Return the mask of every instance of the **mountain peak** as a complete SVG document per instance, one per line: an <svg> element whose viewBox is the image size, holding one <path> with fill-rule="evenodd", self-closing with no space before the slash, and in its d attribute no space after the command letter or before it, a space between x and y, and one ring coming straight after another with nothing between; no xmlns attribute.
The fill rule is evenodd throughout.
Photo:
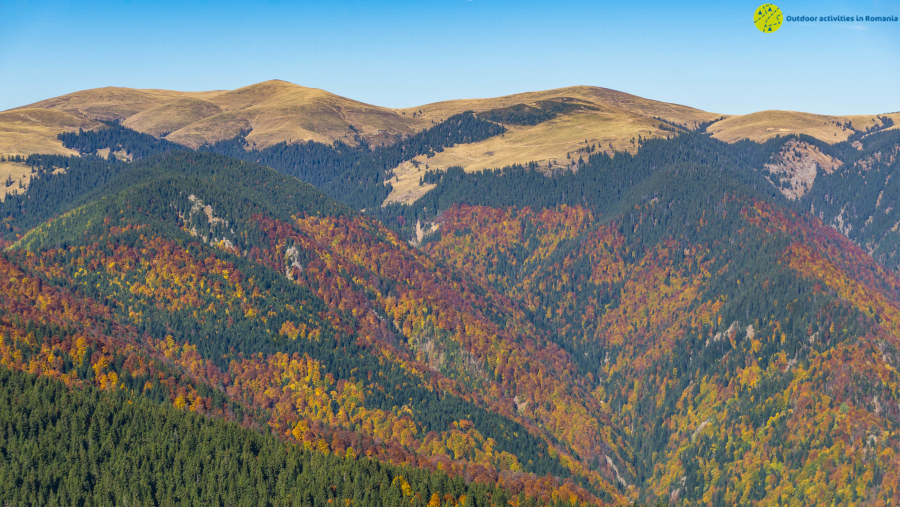
<svg viewBox="0 0 900 507"><path fill-rule="evenodd" d="M185 92L168 90L103 87L71 93L11 110L47 110L70 115L64 120L40 121L41 115L30 115L34 135L29 143L22 143L15 133L21 127L0 121L0 154L25 154L40 152L69 153L56 138L59 133L83 127L102 128L96 121L118 121L130 128L194 148L234 137L249 130L248 140L259 149L283 142L315 141L330 144L336 141L354 145L361 135L369 144L390 143L402 136L414 134L466 110L480 113L513 108L533 110L553 109L552 120L531 125L504 124L512 131L505 138L454 147L428 162L431 167L444 168L459 164L470 170L532 162L547 166L593 145L607 151L634 151L637 138L670 137L674 130L691 130L706 122L715 138L733 142L744 139L762 141L780 134L807 134L829 143L844 141L852 133L881 126L884 122L874 115L834 117L787 111L764 111L747 115L725 116L678 104L662 102L603 87L581 85L488 98L450 100L401 109L385 108L349 99L318 88L306 87L277 78L230 90ZM890 115L900 124L900 113Z"/></svg>

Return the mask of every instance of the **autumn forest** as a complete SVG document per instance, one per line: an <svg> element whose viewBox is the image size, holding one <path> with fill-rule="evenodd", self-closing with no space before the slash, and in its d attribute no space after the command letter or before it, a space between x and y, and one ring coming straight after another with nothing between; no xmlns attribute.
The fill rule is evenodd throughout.
<svg viewBox="0 0 900 507"><path fill-rule="evenodd" d="M110 121L100 128L64 133L58 139L77 155L32 154L15 162L28 168L30 185L0 202L0 501L16 505L128 504L355 505L891 505L900 502L900 209L898 130L873 130L830 144L803 134L729 143L713 138L704 126L655 121L662 136L634 139L627 151L588 145L554 168L535 163L480 170L420 168L421 197L410 203L387 202L395 167L435 157L451 147L501 138L518 125L536 126L577 108L568 102L546 102L447 116L416 133L379 143L367 140L283 142L257 149L249 131L193 149ZM786 172L787 160L813 152L836 162L802 182Z"/></svg>

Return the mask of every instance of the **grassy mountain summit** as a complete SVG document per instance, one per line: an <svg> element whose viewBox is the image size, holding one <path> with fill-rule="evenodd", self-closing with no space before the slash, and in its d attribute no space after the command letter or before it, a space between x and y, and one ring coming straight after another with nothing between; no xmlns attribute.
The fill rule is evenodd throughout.
<svg viewBox="0 0 900 507"><path fill-rule="evenodd" d="M352 143L357 132L371 142L416 131L421 123L407 118L391 110L361 103L316 89L308 88L277 80L272 80L229 91L187 92L117 88L104 88L82 91L34 103L33 108L63 111L95 120L118 121L126 126L191 147L232 138L244 130L251 130L250 140L261 148L283 141L313 140L330 143L338 139Z"/></svg>
<svg viewBox="0 0 900 507"><path fill-rule="evenodd" d="M730 116L648 99L605 88L578 86L492 98L453 100L395 110L359 102L323 91L275 79L233 90L193 92L108 87L75 92L11 110L46 110L69 114L64 122L58 117L30 118L38 144L15 142L16 119L0 117L0 153L23 154L63 151L53 138L60 132L99 127L96 121L117 121L131 128L193 148L226 139L248 130L251 145L261 149L282 142L308 141L358 143L358 135L371 145L392 142L401 136L413 134L458 113L470 110L479 113L501 110L492 116L508 127L515 127L505 139L469 147L461 147L430 163L440 168L455 165L479 169L535 161L545 164L559 160L585 146L596 145L609 150L634 149L632 138L666 137L679 128L690 130L711 121L710 130L716 137L730 142L746 138L759 141L780 134L808 134L830 143L842 141L854 132L863 131L879 123L876 115L837 117L794 112L767 112ZM552 109L542 122L522 125L509 114L511 108L525 110Z"/></svg>
<svg viewBox="0 0 900 507"><path fill-rule="evenodd" d="M609 153L636 150L641 140L671 137L681 132L704 129L717 138L731 143L746 139L762 142L775 136L807 134L831 145L873 130L890 129L900 115L828 116L786 111L767 111L743 115L723 115L598 87L578 86L492 98L451 100L401 109L392 109L366 104L319 90L274 79L234 90L197 92L119 88L100 88L71 93L0 113L0 155L26 155L34 153L74 154L56 139L58 133L107 128L101 122L112 122L192 149L241 137L247 150L265 150L283 143L290 145L307 143L384 146L420 133L464 112L474 112L478 117L504 127L504 135L458 143L440 151L417 154L390 168L390 191L383 202L409 203L419 198L432 187L419 185L423 169L442 170L458 166L469 172L531 162L549 170L570 166L574 161L598 150ZM24 187L30 180L12 166L4 170Z"/></svg>

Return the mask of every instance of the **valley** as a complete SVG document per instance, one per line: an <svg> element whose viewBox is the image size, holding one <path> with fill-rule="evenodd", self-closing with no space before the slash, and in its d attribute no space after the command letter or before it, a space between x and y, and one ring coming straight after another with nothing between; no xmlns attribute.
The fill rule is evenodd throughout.
<svg viewBox="0 0 900 507"><path fill-rule="evenodd" d="M0 432L5 446L24 446L36 457L35 442L53 442L54 457L31 474L22 457L1 456L2 499L16 503L138 502L359 503L393 502L414 505L731 505L890 504L900 501L900 228L898 114L836 117L778 111L726 116L601 88L574 87L494 98L450 101L402 109L381 108L280 80L229 91L193 92L112 88L82 91L0 113L1 176L14 180L0 204L0 280L4 296L0 306L0 406L28 408L2 411L6 427L30 429ZM135 465L130 456L134 449L179 464L171 469ZM144 476L123 495L109 485L125 472ZM83 437L47 420L85 428ZM199 487L220 481L243 485L238 488Z"/></svg>

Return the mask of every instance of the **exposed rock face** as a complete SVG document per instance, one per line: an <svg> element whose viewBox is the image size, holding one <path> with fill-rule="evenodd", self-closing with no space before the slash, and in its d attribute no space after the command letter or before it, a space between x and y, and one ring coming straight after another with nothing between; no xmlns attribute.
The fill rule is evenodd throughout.
<svg viewBox="0 0 900 507"><path fill-rule="evenodd" d="M841 161L821 152L817 147L805 142L794 139L786 142L781 151L773 157L771 162L764 167L770 172L773 182L787 198L797 200L807 193L813 185L818 169L821 169L827 173L832 173L842 165Z"/></svg>

